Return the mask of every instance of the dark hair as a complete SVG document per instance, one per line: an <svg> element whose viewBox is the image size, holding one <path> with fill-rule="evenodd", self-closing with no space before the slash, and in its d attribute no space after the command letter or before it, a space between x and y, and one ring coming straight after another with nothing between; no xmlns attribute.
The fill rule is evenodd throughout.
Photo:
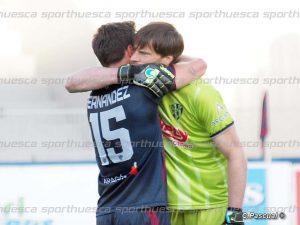
<svg viewBox="0 0 300 225"><path fill-rule="evenodd" d="M131 21L126 22L110 23L100 26L97 31L97 32L94 36L92 43L92 46L95 54L99 60L102 65L106 67L111 64L119 62L124 56L126 50L129 45L133 45L133 40L135 33L135 23Z"/></svg>
<svg viewBox="0 0 300 225"><path fill-rule="evenodd" d="M182 53L184 48L184 44L183 39L181 35L174 26L168 23L162 22L152 22L145 26L140 29L135 36L134 43L134 48L143 48L147 46L153 49L156 53L161 55L163 57L170 55L174 57L174 63Z"/></svg>

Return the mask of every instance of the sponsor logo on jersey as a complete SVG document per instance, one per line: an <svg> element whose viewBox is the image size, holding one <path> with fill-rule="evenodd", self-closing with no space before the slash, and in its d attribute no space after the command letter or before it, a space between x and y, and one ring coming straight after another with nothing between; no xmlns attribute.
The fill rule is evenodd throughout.
<svg viewBox="0 0 300 225"><path fill-rule="evenodd" d="M216 108L219 115L224 109L224 106L222 104L216 103Z"/></svg>
<svg viewBox="0 0 300 225"><path fill-rule="evenodd" d="M217 126L220 123L224 121L229 115L229 114L226 109L224 105L219 103L216 103L216 109L218 117L211 122L212 127L213 126Z"/></svg>
<svg viewBox="0 0 300 225"><path fill-rule="evenodd" d="M170 125L166 124L163 120L160 120L160 124L162 131L163 135L173 140L183 143L187 141L188 139L188 133L184 131L179 128L175 128Z"/></svg>
<svg viewBox="0 0 300 225"><path fill-rule="evenodd" d="M181 116L183 112L183 107L182 105L178 103L173 103L175 104L170 105L170 109L173 116L177 121Z"/></svg>
<svg viewBox="0 0 300 225"><path fill-rule="evenodd" d="M121 174L118 176L108 178L104 178L104 184L110 184L115 183L119 181L123 180L127 178L127 175L123 175Z"/></svg>

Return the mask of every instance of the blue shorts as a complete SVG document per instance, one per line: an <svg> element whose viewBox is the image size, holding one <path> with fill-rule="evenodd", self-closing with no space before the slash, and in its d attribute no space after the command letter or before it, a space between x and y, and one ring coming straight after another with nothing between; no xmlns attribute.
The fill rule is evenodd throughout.
<svg viewBox="0 0 300 225"><path fill-rule="evenodd" d="M155 209L146 209L138 211L130 212L119 212L119 211L97 216L97 225L170 225L170 214L168 211L158 210L154 208Z"/></svg>

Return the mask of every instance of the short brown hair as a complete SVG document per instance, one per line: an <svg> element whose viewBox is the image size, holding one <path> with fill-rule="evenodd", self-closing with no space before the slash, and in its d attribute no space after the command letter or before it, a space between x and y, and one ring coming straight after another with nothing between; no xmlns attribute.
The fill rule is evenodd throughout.
<svg viewBox="0 0 300 225"><path fill-rule="evenodd" d="M168 23L162 22L152 22L145 26L140 29L135 36L134 45L135 48L143 48L147 46L153 49L156 53L161 55L163 57L170 55L174 57L173 63L182 53L184 48L184 44L183 39L181 35L174 26Z"/></svg>
<svg viewBox="0 0 300 225"><path fill-rule="evenodd" d="M133 41L135 33L135 23L131 21L126 22L110 23L100 26L97 31L97 32L94 36L92 43L92 46L95 54L99 60L102 65L106 67L111 64L119 62L124 56L126 50L129 45L133 45Z"/></svg>

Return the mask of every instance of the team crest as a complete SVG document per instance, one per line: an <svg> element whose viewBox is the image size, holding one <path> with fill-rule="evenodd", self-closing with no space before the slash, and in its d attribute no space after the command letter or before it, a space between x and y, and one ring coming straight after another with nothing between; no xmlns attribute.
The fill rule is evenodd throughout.
<svg viewBox="0 0 300 225"><path fill-rule="evenodd" d="M177 120L180 118L183 112L183 106L181 104L175 103L171 105L170 104L170 109L174 118Z"/></svg>

